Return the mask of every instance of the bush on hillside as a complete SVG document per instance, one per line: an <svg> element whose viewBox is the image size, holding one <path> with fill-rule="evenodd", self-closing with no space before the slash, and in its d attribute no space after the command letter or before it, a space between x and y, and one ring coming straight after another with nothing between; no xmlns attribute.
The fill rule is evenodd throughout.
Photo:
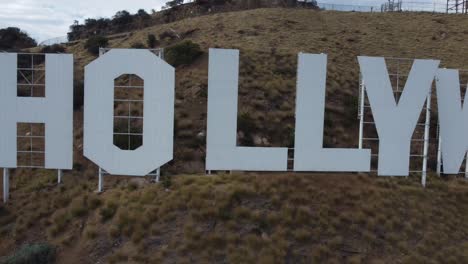
<svg viewBox="0 0 468 264"><path fill-rule="evenodd" d="M244 112L243 114L242 112L238 118L238 129L244 133L244 138L241 143L245 146L254 146L253 138L254 132L255 134L256 126L255 121L248 112Z"/></svg>
<svg viewBox="0 0 468 264"><path fill-rule="evenodd" d="M88 39L85 44L85 49L86 47L87 51L94 55L98 55L99 53L99 48L104 48L108 46L108 40L106 37L100 36L93 36Z"/></svg>
<svg viewBox="0 0 468 264"><path fill-rule="evenodd" d="M158 44L159 46L159 43L155 35L153 34L149 34L147 37L147 44L149 48L155 48Z"/></svg>
<svg viewBox="0 0 468 264"><path fill-rule="evenodd" d="M146 49L145 45L143 43L139 42L136 42L132 44L131 47L131 48L136 49Z"/></svg>
<svg viewBox="0 0 468 264"><path fill-rule="evenodd" d="M151 18L151 16L143 9L139 9L136 14L136 16L137 16L144 20Z"/></svg>
<svg viewBox="0 0 468 264"><path fill-rule="evenodd" d="M7 264L27 264L31 263L38 264L47 264L55 262L56 254L56 249L52 246L48 244L29 244L22 247L13 255L7 258L4 263Z"/></svg>
<svg viewBox="0 0 468 264"><path fill-rule="evenodd" d="M7 27L9 28L0 29L0 50L9 51L20 49L33 47L37 46L37 42L26 33L15 27Z"/></svg>
<svg viewBox="0 0 468 264"><path fill-rule="evenodd" d="M167 62L175 67L182 65L187 65L192 63L203 53L199 45L189 40L187 40L169 47L165 51L165 57Z"/></svg>
<svg viewBox="0 0 468 264"><path fill-rule="evenodd" d="M82 79L75 79L74 82L74 89L73 106L74 110L78 110L81 109L84 103L84 84Z"/></svg>
<svg viewBox="0 0 468 264"><path fill-rule="evenodd" d="M53 44L55 45L46 46L41 49L41 53L64 53L66 50L64 46L57 44Z"/></svg>

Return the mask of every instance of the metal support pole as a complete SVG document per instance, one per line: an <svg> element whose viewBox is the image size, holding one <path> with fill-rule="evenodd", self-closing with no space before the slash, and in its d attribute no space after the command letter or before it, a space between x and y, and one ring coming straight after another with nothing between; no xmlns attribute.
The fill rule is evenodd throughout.
<svg viewBox="0 0 468 264"><path fill-rule="evenodd" d="M465 178L468 179L468 155L466 156L465 171Z"/></svg>
<svg viewBox="0 0 468 264"><path fill-rule="evenodd" d="M4 168L3 171L3 199L4 203L7 203L9 198L9 170L8 168Z"/></svg>
<svg viewBox="0 0 468 264"><path fill-rule="evenodd" d="M442 139L439 133L438 141L439 140L438 144L437 157L437 173L439 177L441 175L442 165L442 155L441 151L442 147Z"/></svg>
<svg viewBox="0 0 468 264"><path fill-rule="evenodd" d="M427 165L428 157L430 129L431 106L431 92L430 92L427 98L426 109L425 132L424 130L424 143L423 158L422 179L422 184L425 188L426 184L427 176Z"/></svg>
<svg viewBox="0 0 468 264"><path fill-rule="evenodd" d="M364 119L364 114L365 94L365 87L361 77L360 92L360 100L359 105L360 103L359 114L360 123L359 128L359 149L362 149L363 147L363 139Z"/></svg>
<svg viewBox="0 0 468 264"><path fill-rule="evenodd" d="M103 190L103 170L100 168L99 167L99 171L98 175L99 173L98 186L98 193L101 193Z"/></svg>
<svg viewBox="0 0 468 264"><path fill-rule="evenodd" d="M159 182L160 182L160 178L161 172L160 174L160 169L159 167L156 171L156 180L154 181Z"/></svg>
<svg viewBox="0 0 468 264"><path fill-rule="evenodd" d="M62 170L58 170L58 174L57 172L58 176L57 183L60 184L62 183L63 171Z"/></svg>

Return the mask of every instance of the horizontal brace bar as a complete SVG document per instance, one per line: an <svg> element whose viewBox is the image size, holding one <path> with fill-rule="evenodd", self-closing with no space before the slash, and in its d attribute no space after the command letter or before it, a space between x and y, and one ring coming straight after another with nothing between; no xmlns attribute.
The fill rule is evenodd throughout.
<svg viewBox="0 0 468 264"><path fill-rule="evenodd" d="M33 169L45 169L45 166L26 166L18 165L17 168Z"/></svg>
<svg viewBox="0 0 468 264"><path fill-rule="evenodd" d="M34 71L32 70L37 71L45 71L45 68L17 68L17 70L22 71Z"/></svg>
<svg viewBox="0 0 468 264"><path fill-rule="evenodd" d="M17 151L17 153L24 153L39 154L43 154L46 152L44 151Z"/></svg>
<svg viewBox="0 0 468 264"><path fill-rule="evenodd" d="M113 133L113 135L126 136L143 136L143 134L133 133Z"/></svg>
<svg viewBox="0 0 468 264"><path fill-rule="evenodd" d="M114 88L123 88L127 89L125 88L132 89L142 89L145 87L143 86L114 86Z"/></svg>
<svg viewBox="0 0 468 264"><path fill-rule="evenodd" d="M114 118L119 119L144 119L144 117L128 116L114 116Z"/></svg>
<svg viewBox="0 0 468 264"><path fill-rule="evenodd" d="M431 126L429 124L423 123L419 123L415 125L419 126ZM374 124L375 126L375 122L368 121L364 121L363 124Z"/></svg>
<svg viewBox="0 0 468 264"><path fill-rule="evenodd" d="M19 86L23 86L27 87L30 86L28 87L37 86L44 87L47 85L43 84L26 84L20 83L16 85Z"/></svg>
<svg viewBox="0 0 468 264"><path fill-rule="evenodd" d="M114 102L144 102L144 100L136 99L114 99Z"/></svg>
<svg viewBox="0 0 468 264"><path fill-rule="evenodd" d="M377 141L380 139L378 138L364 138L361 140L368 141ZM427 140L421 139L411 139L411 141L416 142L424 142ZM427 141L429 141L428 139Z"/></svg>
<svg viewBox="0 0 468 264"><path fill-rule="evenodd" d="M17 135L17 138L40 138L45 139L45 136L23 136Z"/></svg>
<svg viewBox="0 0 468 264"><path fill-rule="evenodd" d="M407 77L410 75L396 74L389 74L389 76L398 76L403 77Z"/></svg>
<svg viewBox="0 0 468 264"><path fill-rule="evenodd" d="M372 108L371 105L364 105L364 108ZM427 109L428 108L424 107L423 106L422 111L426 111ZM429 109L429 111L434 111L431 109Z"/></svg>

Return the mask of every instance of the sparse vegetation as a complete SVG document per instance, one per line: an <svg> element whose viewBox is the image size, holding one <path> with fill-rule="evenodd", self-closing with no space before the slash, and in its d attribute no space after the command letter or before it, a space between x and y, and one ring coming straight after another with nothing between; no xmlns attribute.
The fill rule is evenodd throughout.
<svg viewBox="0 0 468 264"><path fill-rule="evenodd" d="M131 47L131 48L136 49L144 49L146 48L144 44L140 42L136 42L132 44Z"/></svg>
<svg viewBox="0 0 468 264"><path fill-rule="evenodd" d="M78 110L81 109L84 104L84 83L82 79L76 79L75 77L74 84L74 88L73 93L74 91L73 102L73 106L74 110Z"/></svg>
<svg viewBox="0 0 468 264"><path fill-rule="evenodd" d="M184 41L182 42L167 48L165 51L165 57L168 63L176 67L182 65L186 65L190 64L202 54L201 49L199 45L191 41Z"/></svg>
<svg viewBox="0 0 468 264"><path fill-rule="evenodd" d="M65 47L61 45L57 44L53 44L55 45L46 46L41 49L41 53L65 53L66 51Z"/></svg>

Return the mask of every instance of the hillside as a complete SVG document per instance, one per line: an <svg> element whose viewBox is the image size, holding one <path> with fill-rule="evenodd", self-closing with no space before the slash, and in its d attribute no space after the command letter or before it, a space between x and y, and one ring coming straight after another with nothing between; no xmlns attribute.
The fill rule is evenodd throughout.
<svg viewBox="0 0 468 264"><path fill-rule="evenodd" d="M166 169L173 173L201 173L204 167L204 141L197 139L197 135L204 132L206 127L206 105L208 48L212 47L235 48L241 51L239 102L240 122L255 131L240 131L239 144L248 145L256 138L266 146L292 146L297 62L297 52L327 53L329 57L327 92L326 130L325 145L335 147L357 147L358 122L355 118L357 114L359 71L356 56L360 55L411 58L434 58L442 60L441 67L456 68L468 68L465 60L468 50L462 48L468 37L468 31L464 29L468 22L464 16L453 16L409 13L393 14L330 12L296 9L260 9L248 11L225 13L184 20L138 31L127 37L110 41L110 47L128 48L137 43L146 43L148 33L159 36L167 32L175 32L182 38L164 38L159 46L166 47L187 39L199 44L206 53L192 65L178 67L176 74L176 145L174 163ZM76 69L75 80L83 80L83 67L95 58L83 48L84 42L67 48L67 52L75 54ZM81 115L79 111L76 117L77 157L81 154Z"/></svg>
<svg viewBox="0 0 468 264"><path fill-rule="evenodd" d="M36 170L16 170L11 177L11 202L0 208L0 256L7 255L24 243L46 241L58 247L58 263L95 263L99 262L170 263L214 262L231 263L308 263L312 262L349 263L418 263L438 262L459 263L468 261L466 212L465 203L468 198L468 188L465 181L453 178L443 179L430 175L427 189L420 188L418 175L405 179L384 179L369 175L343 174L243 174L204 176L204 138L200 137L206 130L206 112L208 47L235 48L241 51L239 102L239 145L292 147L293 143L297 52L327 53L329 57L325 142L327 147L356 147L358 130L357 109L359 71L357 55L442 59L442 67L467 68L468 19L464 16L418 13L369 13L331 12L297 9L258 9L197 17L136 31L126 37L110 39L110 48L128 48L137 43L146 43L148 33L160 36L167 32L175 32L181 37L160 39L160 47L167 47L187 39L200 45L204 54L191 64L178 67L176 73L176 135L174 161L162 169L163 175L172 175L162 184L150 184L148 179L131 179L119 177L106 177L106 192L99 195L93 192L97 187L97 167L82 156L82 108L75 111L75 171L65 173L64 185L55 186L55 172ZM83 41L65 48L75 56L75 80L83 80L83 67L96 57L86 52Z"/></svg>

